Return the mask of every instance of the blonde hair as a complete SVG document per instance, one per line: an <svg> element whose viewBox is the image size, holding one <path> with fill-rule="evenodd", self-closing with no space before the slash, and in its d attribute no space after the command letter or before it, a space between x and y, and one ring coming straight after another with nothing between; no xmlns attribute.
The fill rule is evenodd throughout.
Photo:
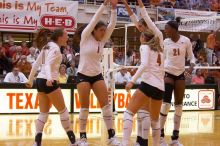
<svg viewBox="0 0 220 146"><path fill-rule="evenodd" d="M151 30L147 29L146 31L142 32L142 34L141 35L145 37L147 39L148 39L150 40L145 43L146 44L151 48L151 50L159 52L163 52L163 49L161 48L160 41L159 37L155 36L154 34Z"/></svg>

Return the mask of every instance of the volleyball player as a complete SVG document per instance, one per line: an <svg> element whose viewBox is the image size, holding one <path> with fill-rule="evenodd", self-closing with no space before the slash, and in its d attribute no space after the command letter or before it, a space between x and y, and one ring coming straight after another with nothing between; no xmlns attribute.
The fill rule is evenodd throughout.
<svg viewBox="0 0 220 146"><path fill-rule="evenodd" d="M166 24L165 29L165 33L168 38L164 40L165 70L165 95L164 97L160 115L161 133L161 146L167 146L167 145L164 138L164 127L167 117L167 115L170 109L172 96L172 92L174 91L175 104L174 125L174 129L171 138L172 139L171 146L182 146L179 141L179 132L182 113L182 106L185 88L185 78L184 74L185 70L185 66L186 56L190 59L191 66L187 73L192 73L193 68L195 64L195 58L192 51L192 45L189 38L183 36L178 33L178 29L179 25L177 21L170 21Z"/></svg>
<svg viewBox="0 0 220 146"><path fill-rule="evenodd" d="M107 42L111 35L115 27L116 23L117 16L116 12L116 8L118 1L116 0L111 0L111 6L112 4L110 22L107 26L104 22L100 21L103 11L107 9L107 5L110 0L105 0L103 4L99 8L89 23L82 32L81 36L80 47L80 59L78 68L77 79L77 89L79 94L80 100L81 108L79 116L80 122L80 140L78 144L80 146L86 146L88 145L87 141L86 128L89 111L89 107L90 101L89 102L90 90L92 89L98 100L100 104L104 121L108 131L108 136L107 145L114 146L121 145L115 136L115 131L113 128L113 116L111 108L111 105L109 105L108 94L107 88L102 75L101 60L105 43Z"/></svg>
<svg viewBox="0 0 220 146"><path fill-rule="evenodd" d="M153 32L149 30L146 31L141 33L140 41L141 43L140 49L141 59L141 64L134 76L132 77L132 81L127 84L126 89L128 92L132 88L137 79L141 77L142 81L138 88L133 95L131 101L130 101L127 109L124 114L124 126L123 131L122 146L130 146L130 138L132 130L133 117L141 107L148 107L150 114L153 139L153 146L159 146L160 142L160 133L159 116L164 90L164 76L163 51L160 45L159 38L155 36ZM145 140L140 146L146 146L149 144Z"/></svg>
<svg viewBox="0 0 220 146"><path fill-rule="evenodd" d="M123 0L123 4L124 3L130 17L130 18L135 25L137 29L141 32L143 32L147 30L148 29L150 29L154 34L156 36L159 38L161 48L163 48L163 35L162 33L156 26L152 21L147 12L142 1L143 0L138 0L138 3L140 7L140 11L141 13L142 19L138 20L137 16L135 15L129 6L126 0ZM139 146L143 144L141 143L148 143L148 137L150 126L150 118L149 114L148 107L144 106L146 107L141 107L140 109L137 113L137 123L138 127L137 134L137 138L135 146Z"/></svg>
<svg viewBox="0 0 220 146"><path fill-rule="evenodd" d="M36 80L36 84L38 92L39 101L40 113L36 122L36 133L34 146L41 146L42 137L42 133L44 128L44 126L47 121L50 108L50 103L52 103L59 112L60 116L61 123L68 136L72 146L76 146L75 141L75 136L71 128L69 116L69 113L65 105L63 96L60 88L57 83L59 74L59 69L62 59L62 55L60 51L60 46L66 46L68 38L67 32L63 29L59 28L52 32L46 29L41 29L38 33L36 39L37 46L41 51L37 59L33 65L31 72L29 76L29 80L26 85L29 87L32 87L34 77L40 66L41 68ZM48 34L51 33L50 40L48 40Z"/></svg>

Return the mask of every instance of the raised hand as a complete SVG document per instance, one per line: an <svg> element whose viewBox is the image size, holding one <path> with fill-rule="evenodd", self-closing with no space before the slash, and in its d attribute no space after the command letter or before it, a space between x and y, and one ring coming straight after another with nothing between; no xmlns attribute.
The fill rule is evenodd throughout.
<svg viewBox="0 0 220 146"><path fill-rule="evenodd" d="M109 0L105 0L104 3L104 5L106 5L111 1Z"/></svg>
<svg viewBox="0 0 220 146"><path fill-rule="evenodd" d="M118 0L111 0L112 7L114 10L117 6L118 2Z"/></svg>

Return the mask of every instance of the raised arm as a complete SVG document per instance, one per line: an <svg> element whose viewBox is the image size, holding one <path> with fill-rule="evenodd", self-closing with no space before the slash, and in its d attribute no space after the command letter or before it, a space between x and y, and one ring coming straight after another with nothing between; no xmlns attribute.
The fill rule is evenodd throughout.
<svg viewBox="0 0 220 146"><path fill-rule="evenodd" d="M147 9L145 8L143 3L142 0L138 0L138 2L139 4L142 17L145 21L148 27L154 34L154 35L158 36L160 40L160 44L163 49L163 36L162 32L158 29L154 22L153 22L148 14L149 13L145 10Z"/></svg>
<svg viewBox="0 0 220 146"><path fill-rule="evenodd" d="M105 0L104 2L99 8L96 12L95 15L94 15L89 23L83 31L81 36L81 40L85 40L87 37L88 36L91 34L99 20L109 1L110 0Z"/></svg>
<svg viewBox="0 0 220 146"><path fill-rule="evenodd" d="M122 0L122 1L124 4L129 16L130 16L131 21L134 23L137 28L139 27L137 27L138 25L138 21L139 21L137 17L128 4L126 0Z"/></svg>
<svg viewBox="0 0 220 146"><path fill-rule="evenodd" d="M110 37L116 25L117 17L116 7L117 7L118 0L112 0L112 1L111 5L112 3L111 15L110 22L107 28L105 35L103 39L103 41L107 41Z"/></svg>

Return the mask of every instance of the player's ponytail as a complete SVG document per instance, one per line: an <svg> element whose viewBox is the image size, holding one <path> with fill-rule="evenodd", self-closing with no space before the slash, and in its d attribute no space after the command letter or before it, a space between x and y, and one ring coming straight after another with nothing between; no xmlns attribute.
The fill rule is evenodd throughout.
<svg viewBox="0 0 220 146"><path fill-rule="evenodd" d="M159 37L155 36L153 32L152 31L148 29L148 31L147 29L144 33L143 31L142 34L146 39L146 43L144 44L147 44L151 49L151 50L159 52L161 52L164 50L161 48L160 41Z"/></svg>
<svg viewBox="0 0 220 146"><path fill-rule="evenodd" d="M50 40L48 36L51 31L50 30L45 28L41 28L38 32L35 39L36 44L37 48L41 50L49 41Z"/></svg>

